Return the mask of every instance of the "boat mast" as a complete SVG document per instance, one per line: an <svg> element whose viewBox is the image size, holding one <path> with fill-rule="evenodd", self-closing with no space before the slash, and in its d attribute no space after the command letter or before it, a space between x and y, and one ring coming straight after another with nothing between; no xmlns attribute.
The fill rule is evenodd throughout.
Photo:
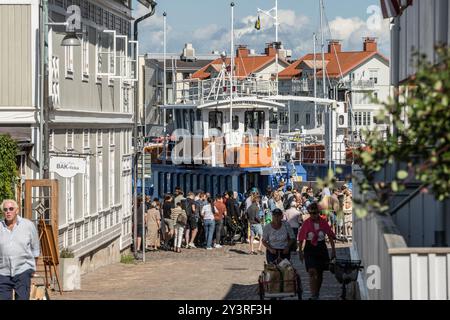
<svg viewBox="0 0 450 320"><path fill-rule="evenodd" d="M275 42L276 42L275 47L276 53L275 57L276 67L276 95L278 95L278 62L279 58L278 53L278 13L278 0L275 0Z"/></svg>
<svg viewBox="0 0 450 320"><path fill-rule="evenodd" d="M320 20L321 38L322 60L322 66L323 98L326 98L326 86L325 82L326 78L326 72L324 54L324 42L323 21L323 17L324 5L323 0L320 0ZM332 108L329 104L328 109L328 142L326 146L328 155L328 168L331 169L332 165Z"/></svg>
<svg viewBox="0 0 450 320"><path fill-rule="evenodd" d="M229 128L229 132L231 136L232 128L232 124L233 102L233 89L234 80L233 82L234 68L234 33L234 2L231 2L230 6L231 8L231 31L230 35L231 39L230 54L231 63L230 72L230 111Z"/></svg>
<svg viewBox="0 0 450 320"><path fill-rule="evenodd" d="M317 74L316 61L316 35L317 34L313 33L313 47L314 65L314 69L313 73L314 79L314 85L313 83L314 89L314 98L317 98L317 79L316 72ZM318 103L314 102L314 110L315 128L316 128L318 123L317 122L317 104Z"/></svg>

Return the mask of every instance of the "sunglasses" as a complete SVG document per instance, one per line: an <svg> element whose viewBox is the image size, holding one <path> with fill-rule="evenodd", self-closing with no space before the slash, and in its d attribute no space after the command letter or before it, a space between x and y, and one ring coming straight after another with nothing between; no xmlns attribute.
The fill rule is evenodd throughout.
<svg viewBox="0 0 450 320"><path fill-rule="evenodd" d="M6 211L11 211L11 212L15 210L17 208L11 207L7 207L9 208L3 208L3 211L8 212Z"/></svg>

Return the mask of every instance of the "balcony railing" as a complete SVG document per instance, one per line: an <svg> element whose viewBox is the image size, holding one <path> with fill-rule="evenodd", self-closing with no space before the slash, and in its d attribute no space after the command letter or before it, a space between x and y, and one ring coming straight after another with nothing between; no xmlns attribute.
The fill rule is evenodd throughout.
<svg viewBox="0 0 450 320"><path fill-rule="evenodd" d="M373 80L354 80L352 81L346 81L344 82L345 86L351 89L367 89L374 88L375 84Z"/></svg>

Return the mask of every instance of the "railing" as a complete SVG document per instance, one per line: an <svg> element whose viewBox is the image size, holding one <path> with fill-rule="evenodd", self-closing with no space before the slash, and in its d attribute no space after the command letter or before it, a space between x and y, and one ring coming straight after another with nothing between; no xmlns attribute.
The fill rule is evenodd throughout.
<svg viewBox="0 0 450 320"><path fill-rule="evenodd" d="M344 84L347 87L351 89L354 88L359 89L363 89L368 88L366 89L374 88L375 83L374 82L373 80L355 80L351 81L345 81Z"/></svg>
<svg viewBox="0 0 450 320"><path fill-rule="evenodd" d="M362 299L378 300L431 299L450 299L450 267L450 248L422 247L408 247L407 242L403 234L406 230L400 231L405 227L395 222L391 215L369 211L368 215L362 218L353 217L353 246L351 251L352 259L361 259L367 272L361 274L358 282ZM353 184L353 198L364 203L367 199L362 197L357 184ZM354 170L354 175L361 175L360 170ZM419 210L420 205L415 204L415 211ZM417 219L417 211L413 214ZM419 217L417 221L423 221Z"/></svg>
<svg viewBox="0 0 450 320"><path fill-rule="evenodd" d="M245 79L241 79L236 77L233 80L233 88L231 87L230 78L217 78L204 80L194 79L190 79L179 81L175 83L176 103L186 103L190 102L197 103L197 102L204 103L217 100L225 100L230 98L230 90L233 90L233 97L268 96L276 95L278 91L278 85L276 81L259 79L254 77L249 77Z"/></svg>

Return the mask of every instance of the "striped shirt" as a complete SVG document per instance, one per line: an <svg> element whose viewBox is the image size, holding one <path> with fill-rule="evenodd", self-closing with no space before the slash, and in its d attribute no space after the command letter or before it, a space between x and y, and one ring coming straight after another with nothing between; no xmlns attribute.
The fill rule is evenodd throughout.
<svg viewBox="0 0 450 320"><path fill-rule="evenodd" d="M17 221L12 230L9 230L4 220L0 221L0 275L13 277L30 269L36 271L35 258L39 257L40 251L39 238L37 230L34 224L30 220L17 216Z"/></svg>

